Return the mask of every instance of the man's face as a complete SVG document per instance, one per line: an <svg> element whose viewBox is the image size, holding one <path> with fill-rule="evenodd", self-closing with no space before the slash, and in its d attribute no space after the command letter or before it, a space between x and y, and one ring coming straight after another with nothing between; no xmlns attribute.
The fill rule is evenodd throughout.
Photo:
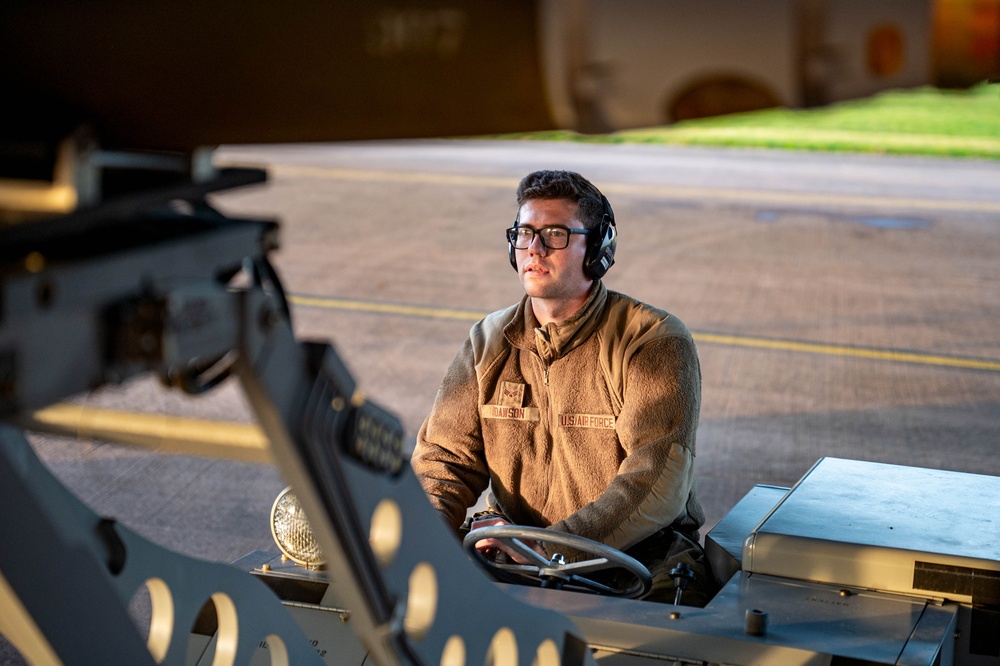
<svg viewBox="0 0 1000 666"><path fill-rule="evenodd" d="M527 249L514 249L518 274L526 294L533 298L566 301L582 298L592 286L592 280L583 273L583 263L586 250L586 234L574 234L569 237L569 245L565 248L556 250L545 247L540 236L536 233ZM584 226L577 218L577 204L565 199L534 199L526 202L519 210L519 226L537 229L550 226L562 226L568 228L580 228Z"/></svg>

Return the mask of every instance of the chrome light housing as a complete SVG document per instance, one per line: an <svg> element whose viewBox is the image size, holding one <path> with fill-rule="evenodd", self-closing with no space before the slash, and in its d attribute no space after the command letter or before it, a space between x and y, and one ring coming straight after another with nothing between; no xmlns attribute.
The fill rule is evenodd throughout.
<svg viewBox="0 0 1000 666"><path fill-rule="evenodd" d="M326 561L298 499L291 491L291 487L287 487L279 493L273 504L270 516L270 524L271 532L276 544L284 556L299 565L312 568L320 568Z"/></svg>

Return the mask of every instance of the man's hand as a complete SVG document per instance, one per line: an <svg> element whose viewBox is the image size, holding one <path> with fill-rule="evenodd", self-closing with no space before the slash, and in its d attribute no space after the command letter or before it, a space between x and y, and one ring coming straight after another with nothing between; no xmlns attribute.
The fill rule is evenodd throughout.
<svg viewBox="0 0 1000 666"><path fill-rule="evenodd" d="M513 561L519 564L532 564L528 560L518 553L511 549L506 544L494 539L484 539L476 542L476 549L486 554L491 550L500 550L507 554ZM503 518L498 516L485 516L485 517L473 520L470 527L473 530L484 527L500 525L512 525ZM540 554L544 559L548 560L548 556L540 546L534 541L525 541L524 544L531 548Z"/></svg>

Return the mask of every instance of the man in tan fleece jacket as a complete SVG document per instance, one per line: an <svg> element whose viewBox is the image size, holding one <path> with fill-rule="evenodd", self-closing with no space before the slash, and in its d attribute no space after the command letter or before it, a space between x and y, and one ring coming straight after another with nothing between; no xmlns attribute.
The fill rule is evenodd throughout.
<svg viewBox="0 0 1000 666"><path fill-rule="evenodd" d="M671 568L680 561L691 565L696 577L684 594L683 603L704 605L710 593L710 576L697 540L704 516L695 491L695 440L700 404L700 370L695 345L685 325L674 316L607 289L600 279L614 261L617 232L610 204L594 185L578 174L564 171L539 171L524 177L516 193L519 209L515 225L506 231L511 263L519 275L526 296L519 303L478 321L446 374L432 410L420 430L411 464L436 510L457 530L488 485L491 517L471 525L506 523L541 527L582 536L625 551L650 568L655 585L646 598L674 602Z"/></svg>

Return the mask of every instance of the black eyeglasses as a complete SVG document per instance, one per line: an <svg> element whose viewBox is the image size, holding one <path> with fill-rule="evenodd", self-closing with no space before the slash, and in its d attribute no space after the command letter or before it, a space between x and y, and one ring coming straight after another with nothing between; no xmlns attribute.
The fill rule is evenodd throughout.
<svg viewBox="0 0 1000 666"><path fill-rule="evenodd" d="M562 226L549 226L538 229L526 226L514 226L506 230L506 236L509 243L516 249L528 249L537 233L540 237L543 245L550 249L563 249L567 247L572 234L589 234L589 230L581 228L569 228Z"/></svg>

